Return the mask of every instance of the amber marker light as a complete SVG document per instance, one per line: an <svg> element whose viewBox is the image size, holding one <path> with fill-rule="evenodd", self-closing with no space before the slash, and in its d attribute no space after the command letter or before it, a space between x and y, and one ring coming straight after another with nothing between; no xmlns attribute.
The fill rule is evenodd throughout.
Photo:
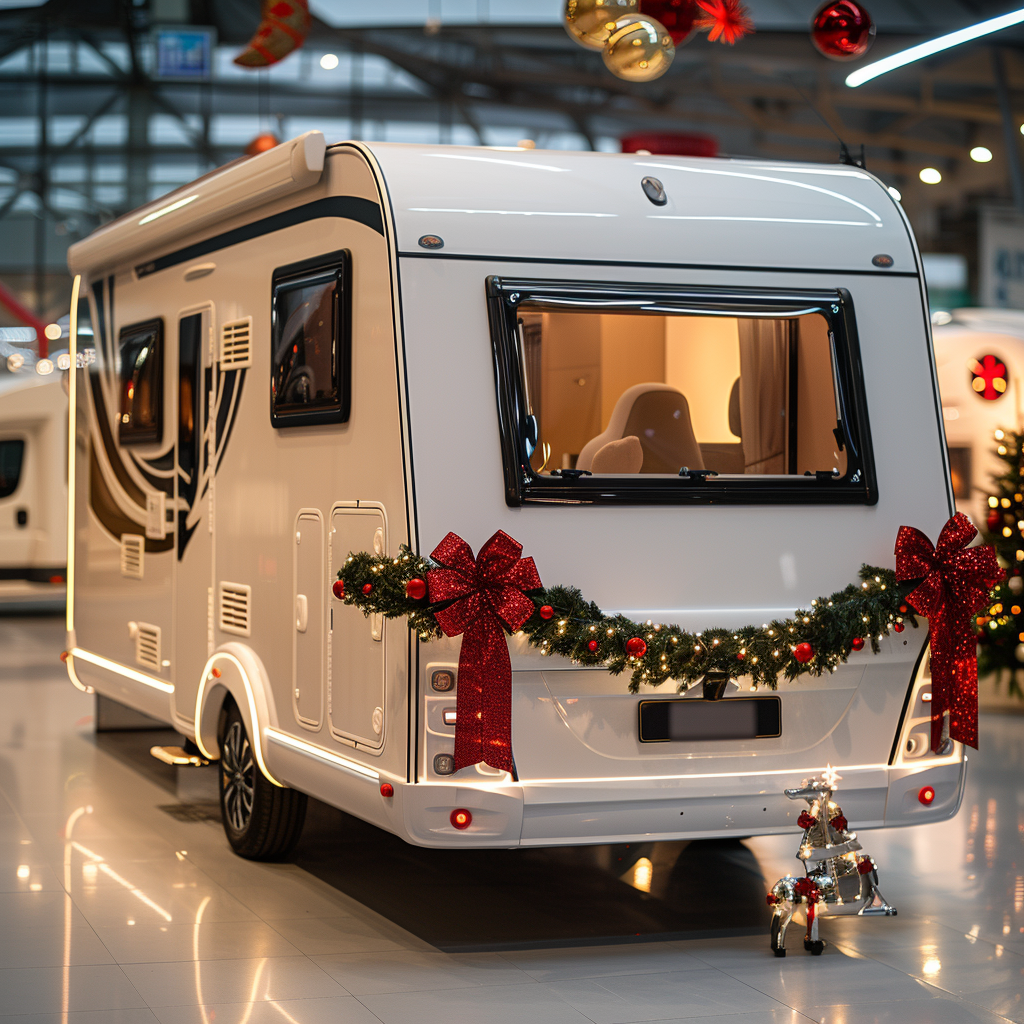
<svg viewBox="0 0 1024 1024"><path fill-rule="evenodd" d="M924 786L919 790L918 798L921 804L927 806L931 804L935 797L935 792L932 786Z"/></svg>
<svg viewBox="0 0 1024 1024"><path fill-rule="evenodd" d="M382 797L389 798L394 796L394 789L391 783L382 783L380 786L380 792Z"/></svg>
<svg viewBox="0 0 1024 1024"><path fill-rule="evenodd" d="M464 830L468 828L472 821L472 816L471 812L465 809L456 809L451 812L450 819L452 826L459 830Z"/></svg>

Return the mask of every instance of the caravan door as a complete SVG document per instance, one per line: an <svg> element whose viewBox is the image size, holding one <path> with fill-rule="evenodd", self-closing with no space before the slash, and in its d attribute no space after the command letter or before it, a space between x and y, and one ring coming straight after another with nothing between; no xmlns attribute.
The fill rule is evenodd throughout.
<svg viewBox="0 0 1024 1024"><path fill-rule="evenodd" d="M329 712L332 732L359 746L379 749L384 741L385 622L383 616L374 614L367 617L357 608L332 599L329 675ZM332 511L331 530L331 582L335 579L343 561L351 551L371 550L380 555L387 551L386 518L382 507L337 507Z"/></svg>
<svg viewBox="0 0 1024 1024"><path fill-rule="evenodd" d="M212 592L214 540L211 510L214 465L210 450L209 395L213 380L214 312L212 304L184 311L178 318L176 409L177 418L175 511L176 529L174 576L173 676L175 685L174 704L176 716L190 726L194 723L195 703L203 668L212 650Z"/></svg>

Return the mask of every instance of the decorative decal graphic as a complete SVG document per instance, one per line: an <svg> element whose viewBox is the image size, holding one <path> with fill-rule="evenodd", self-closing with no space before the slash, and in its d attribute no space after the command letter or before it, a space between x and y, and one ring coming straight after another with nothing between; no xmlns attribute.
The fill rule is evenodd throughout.
<svg viewBox="0 0 1024 1024"><path fill-rule="evenodd" d="M146 533L148 498L162 492L173 515L164 524L164 537L147 536L145 547L150 553L176 549L179 561L203 516L206 498L213 475L224 455L235 421L246 370L216 370L203 366L203 314L199 313L181 320L179 330L177 437L164 430L166 450L147 457L117 444L114 429L120 383L114 328L114 279L110 277L92 284L92 300L97 361L88 367L86 401L91 404L89 498L90 507L107 532L118 541L123 533ZM176 369L169 364L163 368L170 374Z"/></svg>

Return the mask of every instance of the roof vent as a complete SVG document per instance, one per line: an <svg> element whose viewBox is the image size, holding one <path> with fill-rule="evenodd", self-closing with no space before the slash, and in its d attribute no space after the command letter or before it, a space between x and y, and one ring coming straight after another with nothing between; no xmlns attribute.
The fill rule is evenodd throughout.
<svg viewBox="0 0 1024 1024"><path fill-rule="evenodd" d="M251 586L221 581L218 592L218 624L222 632L243 636L251 636L250 610L251 598Z"/></svg>
<svg viewBox="0 0 1024 1024"><path fill-rule="evenodd" d="M251 366L251 338L252 316L222 324L220 359L222 369L239 369Z"/></svg>
<svg viewBox="0 0 1024 1024"><path fill-rule="evenodd" d="M144 556L145 536L124 533L121 537L120 560L121 575L132 578L142 579L144 570Z"/></svg>
<svg viewBox="0 0 1024 1024"><path fill-rule="evenodd" d="M153 624L138 622L135 638L136 645L135 660L140 665L157 671L161 671L161 628Z"/></svg>

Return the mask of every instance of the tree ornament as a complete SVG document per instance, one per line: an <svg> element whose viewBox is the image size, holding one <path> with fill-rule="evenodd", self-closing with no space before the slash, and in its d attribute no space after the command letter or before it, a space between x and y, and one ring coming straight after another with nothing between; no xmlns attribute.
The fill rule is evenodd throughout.
<svg viewBox="0 0 1024 1024"><path fill-rule="evenodd" d="M625 648L628 655L635 658L642 658L645 654L647 650L647 646L646 641L639 637L631 637L626 641Z"/></svg>
<svg viewBox="0 0 1024 1024"><path fill-rule="evenodd" d="M671 37L665 28L658 21L643 15L628 15L618 19L603 51L603 59L607 68L618 77L627 81L644 82L659 78L668 70L674 58L675 50Z"/></svg>
<svg viewBox="0 0 1024 1024"><path fill-rule="evenodd" d="M1024 591L1024 578L1018 575L1012 575L1008 581L1008 588L1013 595L1018 596Z"/></svg>
<svg viewBox="0 0 1024 1024"><path fill-rule="evenodd" d="M661 23L669 34L675 47L685 44L695 33L697 20L701 13L695 0L639 0L639 13L647 16Z"/></svg>
<svg viewBox="0 0 1024 1024"><path fill-rule="evenodd" d="M866 9L855 0L829 0L819 8L812 21L811 38L814 45L823 55L831 59L841 61L853 60L864 55L873 43L876 28Z"/></svg>
<svg viewBox="0 0 1024 1024"><path fill-rule="evenodd" d="M423 579L417 578L412 578L406 585L406 595L412 600L422 600L427 594L427 584Z"/></svg>
<svg viewBox="0 0 1024 1024"><path fill-rule="evenodd" d="M446 603L433 614L446 637L463 636L459 657L454 760L454 771L482 762L516 776L511 747L512 672L506 634L518 631L532 615L535 605L525 592L543 586L532 558L521 558L522 545L500 529L483 545L475 558L469 544L450 531L430 555L437 566L426 574L432 600Z"/></svg>
<svg viewBox="0 0 1024 1024"><path fill-rule="evenodd" d="M545 604L540 607L538 613L541 618L546 621L551 619L554 614L554 610L551 605Z"/></svg>
<svg viewBox="0 0 1024 1024"><path fill-rule="evenodd" d="M1018 662L1024 663L1024 643L1021 643L1016 646L1015 651L1015 656Z"/></svg>
<svg viewBox="0 0 1024 1024"><path fill-rule="evenodd" d="M591 639L587 644L588 650L592 653L596 653L599 648L599 641Z"/></svg>
<svg viewBox="0 0 1024 1024"><path fill-rule="evenodd" d="M978 687L977 682L977 648L972 623L975 613L988 598L991 588L1004 579L1004 573L999 567L995 550L990 546L968 547L978 532L965 514L958 513L943 526L935 547L921 531L905 526L900 526L895 547L897 581L922 580L907 598L907 602L929 619L929 638L931 647L932 703L932 750L938 752L945 743L944 724L948 713L948 736L977 748Z"/></svg>
<svg viewBox="0 0 1024 1024"><path fill-rule="evenodd" d="M310 17L307 0L261 0L261 22L245 50L234 59L234 63L243 67L262 68L276 63L304 44L310 25Z"/></svg>
<svg viewBox="0 0 1024 1024"><path fill-rule="evenodd" d="M989 530L992 531L996 530L1001 521L1002 517L999 511L995 509L991 509L986 518L986 524Z"/></svg>
<svg viewBox="0 0 1024 1024"><path fill-rule="evenodd" d="M754 25L742 3L737 0L696 0L697 4L705 13L697 22L698 27L709 31L709 41L714 42L720 39L723 44L733 45L745 36L754 32Z"/></svg>
<svg viewBox="0 0 1024 1024"><path fill-rule="evenodd" d="M804 664L808 663L814 656L814 650L811 644L807 642L802 642L797 644L793 651L793 656L799 663Z"/></svg>
<svg viewBox="0 0 1024 1024"><path fill-rule="evenodd" d="M864 639L861 637L855 637L851 642L851 647L853 651L859 651L863 649L864 645Z"/></svg>
<svg viewBox="0 0 1024 1024"><path fill-rule="evenodd" d="M596 50L602 50L607 42L617 20L624 16L637 13L639 7L638 0L567 0L563 13L563 25L574 40L585 47Z"/></svg>
<svg viewBox="0 0 1024 1024"><path fill-rule="evenodd" d="M893 627L896 633L902 633L904 630L904 624L901 622L896 622Z"/></svg>
<svg viewBox="0 0 1024 1024"><path fill-rule="evenodd" d="M858 872L861 876L869 874L876 869L874 863L869 857L864 857L857 860L857 868Z"/></svg>
<svg viewBox="0 0 1024 1024"><path fill-rule="evenodd" d="M332 591L335 598L339 600L343 600L345 595L345 589L344 580L338 579L332 584Z"/></svg>
<svg viewBox="0 0 1024 1024"><path fill-rule="evenodd" d="M362 585L361 591L365 595L369 595L373 589L373 585L368 582Z"/></svg>

